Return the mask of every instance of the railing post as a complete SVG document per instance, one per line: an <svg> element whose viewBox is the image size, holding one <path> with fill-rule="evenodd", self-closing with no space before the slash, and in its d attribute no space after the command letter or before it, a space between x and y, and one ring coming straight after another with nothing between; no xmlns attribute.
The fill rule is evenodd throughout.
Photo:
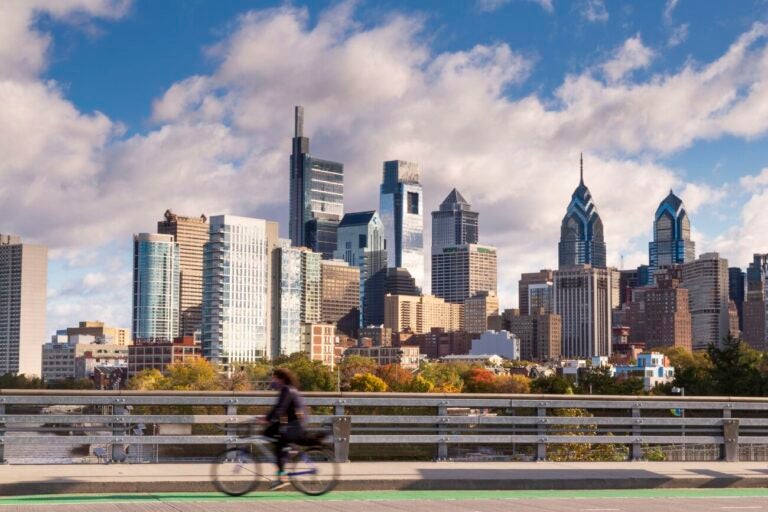
<svg viewBox="0 0 768 512"><path fill-rule="evenodd" d="M334 451L334 458L336 462L349 462L349 450L351 430L351 416L337 416L332 419L332 424Z"/></svg>
<svg viewBox="0 0 768 512"><path fill-rule="evenodd" d="M546 441L547 429L546 422L547 412L546 403L543 401L537 409L537 415L539 419L537 430L537 435L539 438L539 442L537 443L536 458L537 461L545 461L547 454Z"/></svg>
<svg viewBox="0 0 768 512"><path fill-rule="evenodd" d="M633 426L632 427L632 434L635 439L631 446L631 461L642 460L642 445L639 441L642 435L642 428L641 409L637 407L640 403L636 403L636 407L632 409Z"/></svg>
<svg viewBox="0 0 768 512"><path fill-rule="evenodd" d="M232 438L237 437L237 429L236 420L234 419L237 415L237 399L230 399L226 407L226 415L230 417L227 419L231 422L225 425L225 433L228 438ZM226 449L234 448L238 445L230 443L226 443Z"/></svg>
<svg viewBox="0 0 768 512"><path fill-rule="evenodd" d="M447 440L448 430L446 425L448 412L446 403L441 401L438 410L438 433L439 439L437 447L437 460L444 461L448 459L448 445Z"/></svg>
<svg viewBox="0 0 768 512"><path fill-rule="evenodd" d="M6 428L5 415L6 413L5 400L3 397L0 401L0 464L4 464L8 462L5 458L4 445L4 440Z"/></svg>
<svg viewBox="0 0 768 512"><path fill-rule="evenodd" d="M723 451L723 459L728 462L738 462L739 458L739 419L723 419L723 436L724 440Z"/></svg>
<svg viewBox="0 0 768 512"><path fill-rule="evenodd" d="M118 422L114 421L112 427L112 434L117 437L112 444L111 457L111 462L124 462L126 459L126 446L123 439L120 438L126 435L126 425L125 421ZM125 399L117 398L113 407L113 416L123 416L128 413L125 404Z"/></svg>

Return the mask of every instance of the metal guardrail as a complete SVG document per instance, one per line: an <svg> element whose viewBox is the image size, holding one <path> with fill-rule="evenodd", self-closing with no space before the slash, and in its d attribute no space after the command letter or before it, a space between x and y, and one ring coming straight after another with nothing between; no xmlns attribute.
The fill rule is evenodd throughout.
<svg viewBox="0 0 768 512"><path fill-rule="evenodd" d="M548 447L559 445L628 445L630 459L642 459L644 446L714 445L720 448L723 460L737 461L739 445L768 445L768 399L728 397L669 397L461 394L339 393L306 393L306 402L314 410L313 423L332 422L334 432L334 448L338 460L348 460L350 445L436 445L436 459L447 459L451 445L532 445L537 460L546 460ZM254 420L253 407L269 407L276 400L273 393L239 392L147 392L4 390L0 392L0 460L4 459L4 445L105 445L111 447L109 456L113 462L126 459L126 446L236 444L243 441L234 433L237 426ZM139 424L190 425L218 424L226 426L220 435L135 435L132 428ZM83 408L77 413L41 414L45 410L60 409L65 406ZM201 414L189 414L188 406L205 407ZM62 429L80 432L84 435L60 435Z"/></svg>

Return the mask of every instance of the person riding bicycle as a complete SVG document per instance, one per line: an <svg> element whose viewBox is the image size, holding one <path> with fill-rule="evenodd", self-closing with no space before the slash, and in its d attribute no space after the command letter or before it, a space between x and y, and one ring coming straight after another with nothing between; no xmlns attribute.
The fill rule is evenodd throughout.
<svg viewBox="0 0 768 512"><path fill-rule="evenodd" d="M265 436L272 439L275 453L277 468L277 477L270 486L270 490L278 490L289 483L284 479L286 458L285 449L288 444L301 441L306 435L305 427L306 417L304 400L298 389L298 381L296 377L290 370L283 368L273 370L271 388L279 391L278 401L266 416L265 421L268 425L264 432Z"/></svg>

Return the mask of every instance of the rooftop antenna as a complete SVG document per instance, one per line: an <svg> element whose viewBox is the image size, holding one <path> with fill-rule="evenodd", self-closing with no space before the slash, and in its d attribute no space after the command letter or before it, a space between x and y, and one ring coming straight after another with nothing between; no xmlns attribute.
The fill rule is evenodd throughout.
<svg viewBox="0 0 768 512"><path fill-rule="evenodd" d="M622 254L620 255L621 263L621 269L624 270L624 255Z"/></svg>
<svg viewBox="0 0 768 512"><path fill-rule="evenodd" d="M584 185L583 184L583 153L580 152L580 184Z"/></svg>

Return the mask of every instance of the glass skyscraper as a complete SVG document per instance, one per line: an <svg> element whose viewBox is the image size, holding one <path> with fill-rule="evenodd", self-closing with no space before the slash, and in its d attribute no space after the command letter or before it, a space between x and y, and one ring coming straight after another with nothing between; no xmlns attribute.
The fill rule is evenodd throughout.
<svg viewBox="0 0 768 512"><path fill-rule="evenodd" d="M169 343L179 336L180 329L179 314L180 272L179 247L172 235L142 233L134 236L133 289L133 306L132 325L134 340L139 343Z"/></svg>
<svg viewBox="0 0 768 512"><path fill-rule="evenodd" d="M380 188L380 213L385 232L388 266L394 268L405 268L416 281L418 287L423 287L424 273L423 234L423 206L422 187L419 181L420 175L419 167L417 163L396 160L384 162L383 169L383 181Z"/></svg>
<svg viewBox="0 0 768 512"><path fill-rule="evenodd" d="M683 201L670 190L669 194L659 205L655 214L653 227L654 237L653 241L649 243L649 281L653 283L655 274L659 269L679 264L688 263L695 260L695 244L690 238L690 220L687 214Z"/></svg>
<svg viewBox="0 0 768 512"><path fill-rule="evenodd" d="M380 217L376 211L346 213L338 227L338 244L334 257L360 269L360 283L361 327L372 325L382 325L384 315L384 290L386 277L387 255L384 234L384 227Z"/></svg>
<svg viewBox="0 0 768 512"><path fill-rule="evenodd" d="M343 213L343 164L311 157L309 146L309 138L303 136L303 107L295 106L295 133L292 143L292 153L290 159L290 194L289 235L293 246L300 247L307 247L322 254L324 258L331 258L336 246L336 230Z"/></svg>
<svg viewBox="0 0 768 512"><path fill-rule="evenodd" d="M279 294L278 300L275 300L277 317L275 321L278 332L272 350L272 357L279 355L288 355L302 351L301 323L318 323L321 319L320 291L321 287L321 255L306 248L290 247L289 240L281 240L281 246L275 252L275 263L278 267L280 284L274 288Z"/></svg>
<svg viewBox="0 0 768 512"><path fill-rule="evenodd" d="M444 247L468 244L477 244L479 239L479 214L470 209L470 205L462 195L454 188L440 205L438 211L432 212L432 253L440 253Z"/></svg>
<svg viewBox="0 0 768 512"><path fill-rule="evenodd" d="M270 357L273 340L272 320L273 316L273 251L278 247L278 224L272 221L228 215L210 217L210 241L204 246L204 269L202 342L203 354L208 360L222 365L227 371L236 363L247 363Z"/></svg>
<svg viewBox="0 0 768 512"><path fill-rule="evenodd" d="M561 226L561 236L559 244L559 269L588 264L598 268L606 268L606 247L603 231L603 224L591 196L589 189L585 186L583 178L583 157L580 166L580 183L573 193Z"/></svg>

